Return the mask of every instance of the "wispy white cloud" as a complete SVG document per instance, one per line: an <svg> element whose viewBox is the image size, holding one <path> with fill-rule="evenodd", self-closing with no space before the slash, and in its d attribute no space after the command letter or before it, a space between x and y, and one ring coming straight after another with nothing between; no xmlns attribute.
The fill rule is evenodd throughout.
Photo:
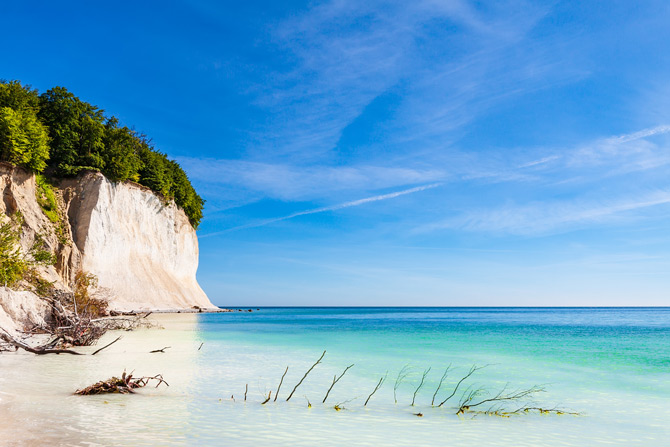
<svg viewBox="0 0 670 447"><path fill-rule="evenodd" d="M258 222L235 227L222 231L201 235L200 238L209 237L237 230L265 226L274 223L291 219L302 216L315 214L319 213L335 211L347 208L360 206L366 204L386 200L435 188L442 185L441 183L436 183L425 185L391 193L374 196L338 204L329 206L312 209L294 213L284 216L276 218L268 219Z"/></svg>
<svg viewBox="0 0 670 447"><path fill-rule="evenodd" d="M389 167L369 165L332 166L322 165L295 165L279 163L269 163L240 160L223 160L182 157L177 159L192 179L214 185L225 185L251 191L265 197L289 201L322 199L330 197L333 193L352 191L369 191L444 180L449 174L444 170L434 167L413 168L409 167Z"/></svg>
<svg viewBox="0 0 670 447"><path fill-rule="evenodd" d="M645 129L632 133L610 138L609 141L614 142L623 143L637 140L660 134L670 133L670 125L661 125L651 128Z"/></svg>
<svg viewBox="0 0 670 447"><path fill-rule="evenodd" d="M585 200L569 201L537 202L519 206L512 205L490 209L473 210L460 216L417 228L418 233L440 229L453 229L500 234L537 235L571 230L594 224L604 224L625 219L634 219L639 216L633 212L670 204L670 191L654 191L635 199L623 199L604 201Z"/></svg>
<svg viewBox="0 0 670 447"><path fill-rule="evenodd" d="M569 36L537 42L529 34L551 8L527 1L509 0L488 6L476 5L468 1L367 2L335 0L313 5L302 14L294 15L271 29L271 43L289 64L281 69L275 68L251 93L256 104L270 113L269 119L253 136L248 148L250 157L288 161L320 162L330 157L344 129L357 120L377 97L395 88L402 89L402 101L392 110L396 117L383 124L393 131L385 133L383 139L393 144L402 144L404 153L424 150L429 144L438 146L449 140L450 134L486 111L492 106L511 97L583 77L587 71L577 65L576 55L555 48L570 40ZM436 144L427 140L437 137L440 142Z"/></svg>

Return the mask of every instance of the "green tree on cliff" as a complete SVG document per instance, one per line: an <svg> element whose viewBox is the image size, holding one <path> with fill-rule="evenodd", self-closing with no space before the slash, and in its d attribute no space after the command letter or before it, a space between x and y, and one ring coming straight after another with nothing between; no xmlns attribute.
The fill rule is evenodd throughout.
<svg viewBox="0 0 670 447"><path fill-rule="evenodd" d="M40 105L39 116L48 128L51 139L51 165L55 166L56 175L74 175L86 168L98 170L102 170L104 166L103 153L105 148L103 140L105 132L104 123L105 119L103 111L92 105L82 101L64 87L56 87L40 95Z"/></svg>
<svg viewBox="0 0 670 447"><path fill-rule="evenodd" d="M49 141L46 127L38 120L37 115L39 101L36 90L32 90L29 86L23 86L17 81L0 83L0 159L25 168L34 172L41 172L46 166L46 161L49 156Z"/></svg>
<svg viewBox="0 0 670 447"><path fill-rule="evenodd" d="M134 132L127 127L119 127L117 118L111 117L105 125L104 144L105 149L102 153L104 167L102 171L108 178L114 181L120 181L131 180L137 182L140 178L139 172L143 165L139 155L141 146L141 142Z"/></svg>

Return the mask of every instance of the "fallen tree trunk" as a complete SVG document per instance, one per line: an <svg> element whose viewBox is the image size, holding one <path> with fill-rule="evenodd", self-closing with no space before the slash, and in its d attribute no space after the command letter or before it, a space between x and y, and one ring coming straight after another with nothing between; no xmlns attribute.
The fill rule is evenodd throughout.
<svg viewBox="0 0 670 447"><path fill-rule="evenodd" d="M32 347L24 343L17 340L5 333L0 332L0 338L5 341L5 342L18 348L24 349L25 351L39 355L52 354L62 354L60 353L75 355L84 355L78 352L67 349L57 349L41 347Z"/></svg>

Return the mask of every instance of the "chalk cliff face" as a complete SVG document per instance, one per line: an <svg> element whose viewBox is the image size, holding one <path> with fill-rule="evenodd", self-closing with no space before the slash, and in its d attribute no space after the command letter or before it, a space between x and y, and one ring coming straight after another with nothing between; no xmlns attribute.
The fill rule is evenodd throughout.
<svg viewBox="0 0 670 447"><path fill-rule="evenodd" d="M37 238L41 238L46 249L56 255L57 261L55 265L35 267L40 276L62 290L72 290L75 274L81 271L94 274L98 279L98 294L109 300L111 310L127 311L191 309L195 306L206 309L214 307L196 281L196 272L198 264L198 243L195 231L184 212L172 203L167 203L147 188L131 183L112 183L99 173L88 172L76 178L63 181L56 190L61 221L53 222L46 216L36 198L37 187L34 176L21 169L0 162L0 189L3 193L0 211L7 216L21 216L20 243L24 253L28 252ZM30 292L16 292L0 287L0 320L24 322L37 320L49 310L41 298ZM29 284L21 288L30 290Z"/></svg>
<svg viewBox="0 0 670 447"><path fill-rule="evenodd" d="M172 203L167 204L147 188L128 183L112 183L99 173L89 173L75 181L67 181L62 184L73 239L81 255L81 269L97 276L100 288L109 292L111 307L116 310L165 309L181 309L196 306L203 308L214 308L196 281L196 272L198 265L198 244L196 233L184 212Z"/></svg>

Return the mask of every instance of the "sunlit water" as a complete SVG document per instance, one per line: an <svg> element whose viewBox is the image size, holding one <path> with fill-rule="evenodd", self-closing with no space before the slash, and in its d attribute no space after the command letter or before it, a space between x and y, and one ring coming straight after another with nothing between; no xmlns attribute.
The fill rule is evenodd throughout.
<svg viewBox="0 0 670 447"><path fill-rule="evenodd" d="M124 333L122 340L95 356L37 356L23 352L0 355L0 445L425 445L670 446L670 309L555 309L351 308L267 309L251 312L151 316L165 328ZM533 399L538 406L574 411L581 415L522 415L509 418L469 414L464 417L455 415L460 393L470 387L496 391L507 386L512 389L541 385L547 390ZM171 387L144 388L135 395L74 396L72 391L125 370L141 375L163 374ZM458 380L474 365L489 365L464 382L455 397L439 408L430 405L444 368L452 368L436 398L436 404L450 394ZM325 349L326 355L286 403L289 393ZM325 404L321 402L334 377L350 365L354 365L332 390ZM364 402L382 376L387 376L386 382L365 407ZM417 394L414 407L410 405L424 370L431 367L424 385ZM394 390L396 376L408 364L410 375ZM274 396L285 367L289 367L276 403ZM98 348L119 335L109 333L100 342ZM260 405L272 389L272 399L265 405ZM164 353L148 353L168 345Z"/></svg>

